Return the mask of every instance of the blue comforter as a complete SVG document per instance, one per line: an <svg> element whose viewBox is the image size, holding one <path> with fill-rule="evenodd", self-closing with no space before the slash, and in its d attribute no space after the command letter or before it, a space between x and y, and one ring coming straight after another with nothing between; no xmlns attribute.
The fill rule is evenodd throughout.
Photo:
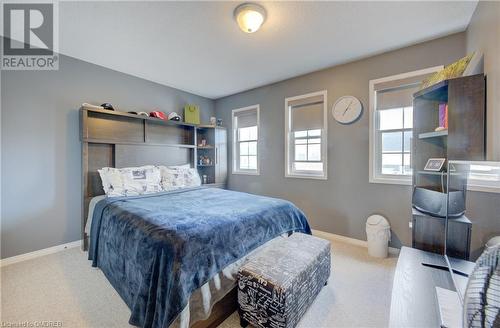
<svg viewBox="0 0 500 328"><path fill-rule="evenodd" d="M257 247L286 232L299 232L310 233L309 225L303 213L290 202L278 199L219 189L198 188L192 189L134 197L106 198L97 203L93 214L90 237L89 255L92 265L100 268L131 310L130 325L167 328L186 305L192 292L200 287L228 265L241 258Z"/></svg>

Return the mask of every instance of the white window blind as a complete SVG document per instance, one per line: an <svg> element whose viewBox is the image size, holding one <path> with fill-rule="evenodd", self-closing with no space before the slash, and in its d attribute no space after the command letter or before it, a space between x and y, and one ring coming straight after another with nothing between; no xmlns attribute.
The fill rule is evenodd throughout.
<svg viewBox="0 0 500 328"><path fill-rule="evenodd" d="M326 163L327 159L326 150L326 136L327 132L326 123L326 91L305 95L286 99L286 134L287 138L286 143L286 177L318 178L326 179Z"/></svg>
<svg viewBox="0 0 500 328"><path fill-rule="evenodd" d="M259 105L252 106L233 110L232 114L233 132L233 173L250 174L258 174L259 172L258 149Z"/></svg>

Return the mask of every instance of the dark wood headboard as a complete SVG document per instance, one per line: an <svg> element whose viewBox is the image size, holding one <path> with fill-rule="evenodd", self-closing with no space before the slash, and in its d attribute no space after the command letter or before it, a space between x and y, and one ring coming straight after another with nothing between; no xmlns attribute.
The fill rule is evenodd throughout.
<svg viewBox="0 0 500 328"><path fill-rule="evenodd" d="M119 168L146 165L178 165L190 163L195 169L197 165L196 132L196 125L162 120L144 116L115 111L87 109L81 108L80 113L80 124L82 147L82 176L83 196L82 229L83 250L87 250L87 237L84 230L87 219L89 203L93 197L104 194L100 177L97 170L106 167L114 167Z"/></svg>

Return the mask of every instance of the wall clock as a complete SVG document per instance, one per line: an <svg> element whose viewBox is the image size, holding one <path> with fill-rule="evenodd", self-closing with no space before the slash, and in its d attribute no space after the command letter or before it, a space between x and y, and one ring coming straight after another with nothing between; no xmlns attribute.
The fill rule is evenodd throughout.
<svg viewBox="0 0 500 328"><path fill-rule="evenodd" d="M356 97L352 96L343 96L336 101L332 108L332 115L336 121L342 124L350 124L357 120L361 116L362 112L362 105L360 101Z"/></svg>

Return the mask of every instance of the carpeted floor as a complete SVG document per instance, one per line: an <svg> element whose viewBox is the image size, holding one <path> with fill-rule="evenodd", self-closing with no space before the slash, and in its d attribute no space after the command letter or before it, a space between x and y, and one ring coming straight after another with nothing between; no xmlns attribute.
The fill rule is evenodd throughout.
<svg viewBox="0 0 500 328"><path fill-rule="evenodd" d="M91 267L84 254L77 247L62 252L7 266L1 269L1 307L0 320L2 324L18 322L53 321L62 322L62 327L127 327L130 311L99 270ZM339 242L332 242L332 274L328 284L321 292L301 321L298 327L386 327L388 323L393 275L397 259L393 257L381 260L370 258L365 248ZM238 315L235 313L219 327L224 328L239 328Z"/></svg>

